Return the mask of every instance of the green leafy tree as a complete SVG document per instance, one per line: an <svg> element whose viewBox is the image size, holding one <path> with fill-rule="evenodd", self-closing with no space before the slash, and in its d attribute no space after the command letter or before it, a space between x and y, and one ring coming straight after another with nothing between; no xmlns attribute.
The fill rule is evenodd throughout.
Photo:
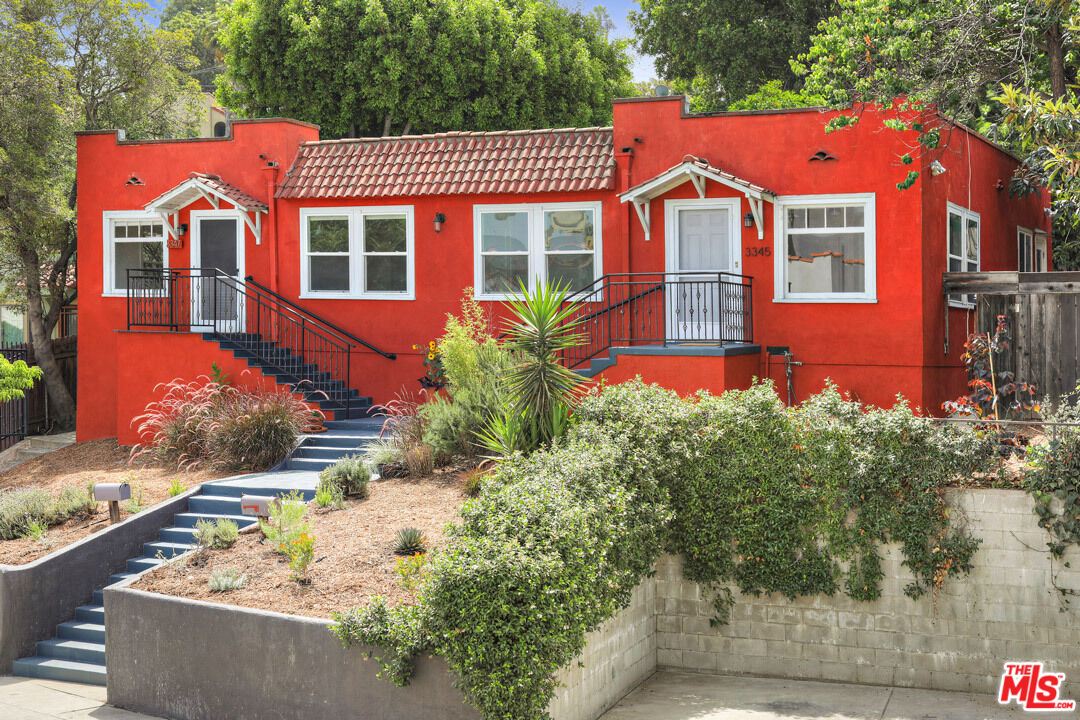
<svg viewBox="0 0 1080 720"><path fill-rule="evenodd" d="M797 91L785 89L779 80L773 80L762 84L756 91L730 104L728 110L736 111L741 110L762 110L819 106L824 104L824 97L803 91Z"/></svg>
<svg viewBox="0 0 1080 720"><path fill-rule="evenodd" d="M818 23L831 15L835 7L835 0L789 0L785 2L770 2L763 0L640 0L640 10L629 13L639 48L644 53L656 56L656 66L662 76L693 84L693 110L722 110L732 103L756 92L763 83L778 80L784 90L797 90L802 83L790 66L789 60L805 50Z"/></svg>
<svg viewBox="0 0 1080 720"><path fill-rule="evenodd" d="M549 0L329 0L238 0L224 10L227 72L218 80L218 100L250 116L288 115L320 124L328 137L458 130L490 130L607 123L611 116L610 99L631 92L627 41L607 39L597 17L568 10Z"/></svg>
<svg viewBox="0 0 1080 720"><path fill-rule="evenodd" d="M218 39L222 26L223 13L222 9L228 0L169 0L162 12L162 27L168 31L186 33L191 35L191 51L197 61L197 66L188 70L189 74L196 78L204 92L214 92L216 85L216 79L224 70L224 51Z"/></svg>
<svg viewBox="0 0 1080 720"><path fill-rule="evenodd" d="M186 35L151 29L145 16L148 6L123 0L0 0L0 149L0 247L8 261L1 266L8 286L24 288L30 335L52 407L63 426L74 420L74 401L57 366L49 339L64 305L74 301L77 292L67 283L76 248L74 161L74 131L120 127L134 137L173 135L186 131L185 117L193 86L181 72L190 38Z"/></svg>

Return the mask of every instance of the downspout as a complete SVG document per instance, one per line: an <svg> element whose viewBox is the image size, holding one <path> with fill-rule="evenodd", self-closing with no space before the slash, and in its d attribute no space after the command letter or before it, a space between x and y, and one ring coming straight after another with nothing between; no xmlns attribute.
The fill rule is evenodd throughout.
<svg viewBox="0 0 1080 720"><path fill-rule="evenodd" d="M262 231L268 236L265 238L270 250L269 261L269 286L274 292L278 292L279 245L277 241L278 216L277 212L276 181L279 164L275 161L268 161L263 170L265 174L269 211L266 225Z"/></svg>
<svg viewBox="0 0 1080 720"><path fill-rule="evenodd" d="M625 147L615 153L617 166L616 193L624 192L631 187L631 170L634 156L633 147ZM632 209L629 203L618 203L625 206L623 217L624 234L626 245L626 265L625 272L632 272L631 253L632 253L631 230L633 224Z"/></svg>

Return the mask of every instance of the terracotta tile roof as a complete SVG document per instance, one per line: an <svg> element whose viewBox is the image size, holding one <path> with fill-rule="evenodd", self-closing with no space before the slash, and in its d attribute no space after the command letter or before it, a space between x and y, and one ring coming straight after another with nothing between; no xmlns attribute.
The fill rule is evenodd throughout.
<svg viewBox="0 0 1080 720"><path fill-rule="evenodd" d="M643 189L646 197L654 197L670 190L673 184L679 184L689 179L685 172L688 166L698 168L702 171L723 179L737 186L742 190L747 190L769 196L776 196L771 190L712 165L706 159L690 154L686 154L682 161L657 175L633 186L620 194L624 201L628 198L641 197Z"/></svg>
<svg viewBox="0 0 1080 720"><path fill-rule="evenodd" d="M745 179L739 177L720 168L711 165L707 159L689 154L684 156L683 162L690 162L713 174L721 176L730 181L746 187L757 192L770 195L777 194L762 186Z"/></svg>
<svg viewBox="0 0 1080 720"><path fill-rule="evenodd" d="M200 183L222 195L229 200L234 202L233 204L253 210L259 209L264 211L268 210L267 204L253 197L236 187L225 182L217 175L192 172L190 178L199 180Z"/></svg>
<svg viewBox="0 0 1080 720"><path fill-rule="evenodd" d="M464 194L563 192L613 189L615 173L612 127L492 132L458 132L427 135L311 142L301 145L295 161L279 187L277 198L330 198L387 197Z"/></svg>

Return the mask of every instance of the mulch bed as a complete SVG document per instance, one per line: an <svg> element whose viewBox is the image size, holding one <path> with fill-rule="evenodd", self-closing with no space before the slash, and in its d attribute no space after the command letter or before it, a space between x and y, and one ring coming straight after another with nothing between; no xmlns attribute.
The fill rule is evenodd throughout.
<svg viewBox="0 0 1080 720"><path fill-rule="evenodd" d="M188 488L208 480L224 477L234 474L207 470L182 471L173 466L145 460L130 461L130 448L118 445L114 439L78 443L46 454L0 473L0 491L37 487L57 496L63 487L85 488L88 483L127 482L132 486L133 500L141 493L141 506L148 508L168 498L168 489L172 479L177 478ZM109 526L107 503L99 503L97 511L89 517L73 519L48 529L46 544L28 538L0 541L0 564L16 565L25 564ZM122 502L122 519L130 516Z"/></svg>
<svg viewBox="0 0 1080 720"><path fill-rule="evenodd" d="M244 533L231 549L210 551L206 563L196 566L183 558L156 569L133 584L134 588L168 595L327 619L332 612L362 606L375 596L383 596L390 604L415 603L415 595L400 586L395 568L398 557L393 553L394 535L403 527L417 527L426 534L428 549L438 550L446 546L444 527L455 519L459 508L466 498L456 470L448 470L423 479L397 479L372 482L368 499L348 501L344 510L326 511L309 504L308 518L315 541L314 561L309 569L310 585L301 585L291 578L287 558L275 553L270 543L263 540L261 532ZM223 593L212 593L207 584L214 571L232 567L248 577L244 588Z"/></svg>

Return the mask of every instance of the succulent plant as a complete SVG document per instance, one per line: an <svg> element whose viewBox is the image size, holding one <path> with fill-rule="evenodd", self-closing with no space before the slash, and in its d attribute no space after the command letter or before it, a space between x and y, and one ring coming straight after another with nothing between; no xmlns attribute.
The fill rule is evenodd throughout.
<svg viewBox="0 0 1080 720"><path fill-rule="evenodd" d="M425 534L419 529L410 527L401 529L396 533L394 552L398 555L412 555L418 553L424 553L427 549L426 544L427 540Z"/></svg>

